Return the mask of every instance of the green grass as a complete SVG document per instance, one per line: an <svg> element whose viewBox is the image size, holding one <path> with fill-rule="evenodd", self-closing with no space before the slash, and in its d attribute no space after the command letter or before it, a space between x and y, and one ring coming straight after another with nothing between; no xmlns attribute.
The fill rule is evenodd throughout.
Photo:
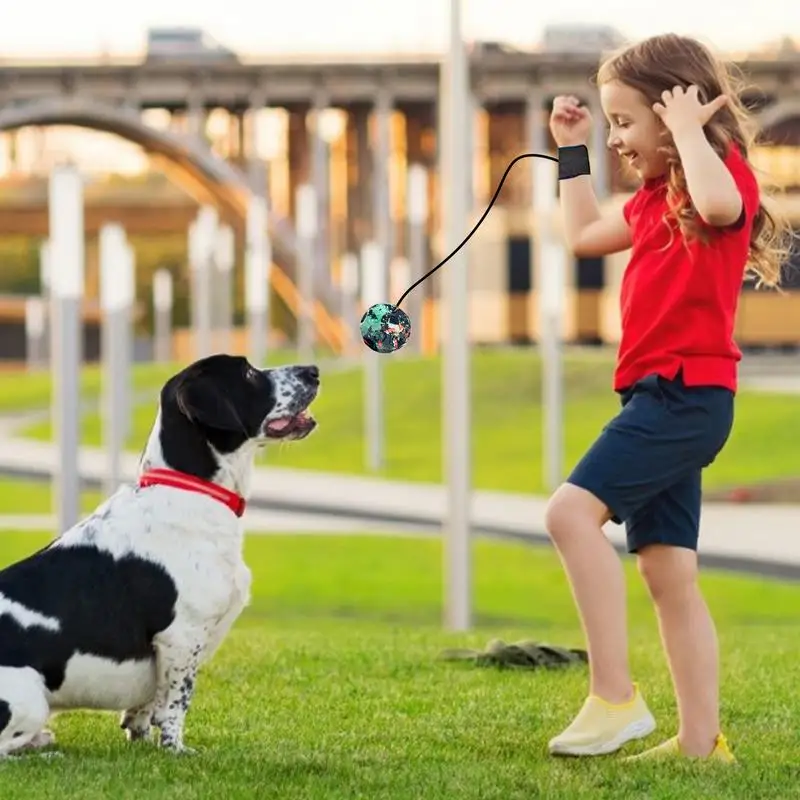
<svg viewBox="0 0 800 800"><path fill-rule="evenodd" d="M0 515L7 514L34 514L38 515L51 513L53 509L51 482L0 477ZM84 490L81 494L81 507L83 512L89 512L99 505L103 496L101 492L94 490Z"/></svg>
<svg viewBox="0 0 800 800"><path fill-rule="evenodd" d="M537 354L531 350L477 351L473 355L472 405L473 415L472 440L474 483L478 489L523 492L544 492L542 445L541 366ZM441 453L442 430L440 361L385 358L386 465L382 477L439 483L443 477ZM733 435L719 459L706 473L706 486L718 488L793 476L800 472L794 438L786 434L797 426L798 397L741 392L737 402L737 416ZM322 392L314 407L321 428L302 445L268 450L267 458L272 465L357 474L366 472L362 399L363 379L359 370L324 374ZM604 425L618 410L618 399L611 389L612 363L607 355L588 356L571 354L566 361L566 470L573 466ZM151 404L137 408L129 446L140 451L154 419ZM83 427L83 442L96 445L102 440L99 416L89 415ZM50 425L44 422L27 428L25 434L38 439L51 438Z"/></svg>
<svg viewBox="0 0 800 800"><path fill-rule="evenodd" d="M47 762L34 757L0 765L3 800L139 798L201 800L390 798L396 800L427 798L573 798L583 791L596 798L665 800L669 798L787 798L796 796L800 742L796 721L800 706L796 689L800 587L708 573L701 579L722 638L723 723L740 762L736 769L710 764L623 765L615 756L590 760L553 760L546 755L546 741L576 713L586 691L586 671L581 666L562 672L493 671L437 661L440 649L457 644L482 647L489 638L529 638L572 646L582 643L568 588L556 558L549 550L480 540L474 549L477 630L464 636L441 632L441 552L437 541L362 536L249 536L246 555L254 573L254 600L212 662L204 667L186 729L187 743L201 749L199 756L175 759L148 745L133 747L125 743L114 714L70 712L53 720L64 759ZM675 728L673 700L650 606L639 580L629 568L632 664L661 726L658 733L629 753L671 735ZM0 561L11 562L46 541L45 535L2 534Z"/></svg>
<svg viewBox="0 0 800 800"><path fill-rule="evenodd" d="M51 400L52 380L50 371L28 373L0 372L0 413L26 412L47 409ZM134 392L157 391L169 376L178 369L180 365L135 364L132 370L131 385ZM84 401L96 400L101 392L102 382L102 369L97 365L88 365L81 370L81 394Z"/></svg>
<svg viewBox="0 0 800 800"><path fill-rule="evenodd" d="M0 413L28 412L32 410L47 409L51 400L52 380L50 370L30 372L0 372ZM134 365L132 369L131 386L134 392L157 392L166 380L185 365L177 363L171 364L156 364L147 363ZM82 368L80 381L82 398L86 401L95 400L99 397L102 387L103 370L99 364L91 364ZM276 350L269 354L268 364L288 363L294 355L290 351Z"/></svg>

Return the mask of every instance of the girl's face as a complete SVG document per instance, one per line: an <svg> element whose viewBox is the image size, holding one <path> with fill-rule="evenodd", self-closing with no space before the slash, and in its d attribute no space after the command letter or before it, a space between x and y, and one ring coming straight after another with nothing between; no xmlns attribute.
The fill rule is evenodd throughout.
<svg viewBox="0 0 800 800"><path fill-rule="evenodd" d="M610 125L608 146L616 150L626 164L632 167L643 180L662 176L667 170L667 156L657 149L667 142L665 128L657 116L652 110L651 105L639 91L617 81L611 81L600 86L600 100L603 111Z"/></svg>

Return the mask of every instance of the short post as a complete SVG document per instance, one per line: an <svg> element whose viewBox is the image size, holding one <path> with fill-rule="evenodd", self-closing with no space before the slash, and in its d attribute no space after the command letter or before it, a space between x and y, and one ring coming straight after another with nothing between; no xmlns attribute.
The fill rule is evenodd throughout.
<svg viewBox="0 0 800 800"><path fill-rule="evenodd" d="M125 390L119 394L123 402L123 443L127 441L132 430L135 401L133 393L132 378L135 355L134 309L136 300L136 256L132 245L127 241L123 228L123 239L126 243L125 253L126 257L123 275L128 284L127 288L130 298L125 314L127 320L122 329L121 335L122 339L121 358L125 364L123 370Z"/></svg>
<svg viewBox="0 0 800 800"><path fill-rule="evenodd" d="M538 262L536 273L539 282L540 334L542 365L543 455L545 483L548 491L554 491L561 482L563 466L563 358L562 347L566 273L566 251L553 235L551 225L557 202L556 196L554 168L550 162L537 159L533 167L534 183L534 252Z"/></svg>
<svg viewBox="0 0 800 800"><path fill-rule="evenodd" d="M269 319L269 276L272 259L271 244L268 233L268 210L265 198L253 195L247 208L245 268L245 302L247 318L249 359L253 365L261 367L265 365L268 351Z"/></svg>
<svg viewBox="0 0 800 800"><path fill-rule="evenodd" d="M173 281L171 272L166 269L160 269L154 273L152 290L153 294L154 340L154 353L155 361L159 363L169 363L172 359L172 333L173 295Z"/></svg>
<svg viewBox="0 0 800 800"><path fill-rule="evenodd" d="M28 296L25 302L26 361L27 371L36 371L43 368L47 363L45 346L46 338L46 307L45 300L38 296Z"/></svg>
<svg viewBox="0 0 800 800"><path fill-rule="evenodd" d="M202 206L197 218L190 228L189 251L190 270L192 278L192 308L196 358L204 358L212 353L212 295L214 240L218 221L216 210L209 206Z"/></svg>
<svg viewBox="0 0 800 800"><path fill-rule="evenodd" d="M103 317L101 336L102 345L103 379L102 395L103 403L103 436L107 459L104 490L107 495L115 493L122 480L122 460L127 430L130 383L130 330L134 292L134 266L132 254L121 226L117 224L106 224L101 228L99 237L100 281L100 298Z"/></svg>
<svg viewBox="0 0 800 800"><path fill-rule="evenodd" d="M227 225L221 225L217 231L215 245L215 265L216 270L215 293L215 305L217 312L215 323L217 342L217 352L232 353L233 301L233 274L235 263L235 237L233 229Z"/></svg>
<svg viewBox="0 0 800 800"><path fill-rule="evenodd" d="M42 352L42 356L45 362L49 360L50 346L50 322L49 318L50 308L50 241L44 240L40 246L39 252L40 260L39 264L40 268L40 296L44 304L44 312Z"/></svg>
<svg viewBox="0 0 800 800"><path fill-rule="evenodd" d="M542 391L544 458L544 474L547 491L555 491L562 481L564 446L564 428L563 411L564 407L563 364L563 322L566 275L566 251L562 244L545 236L541 243L540 304L542 363Z"/></svg>
<svg viewBox="0 0 800 800"><path fill-rule="evenodd" d="M314 319L315 294L314 288L315 243L318 229L316 194L312 186L304 184L298 187L296 197L298 245L298 289L300 297L300 306L298 310L298 349L301 360L309 363L313 358L315 340Z"/></svg>
<svg viewBox="0 0 800 800"><path fill-rule="evenodd" d="M51 304L51 367L53 379L52 402L52 417L58 457L53 483L58 535L77 523L80 515L80 478L78 458L80 435L80 377L82 365L82 305L84 293L85 256L83 190L81 175L73 165L55 167L50 176L48 201L50 246L50 264L55 267L50 274Z"/></svg>
<svg viewBox="0 0 800 800"><path fill-rule="evenodd" d="M372 472L377 472L382 469L384 462L384 446L385 432L383 380L381 359L387 357L364 346L363 354L364 364L365 442L367 467ZM365 310L376 303L385 302L382 298L385 290L387 272L384 253L377 242L367 242L362 249L361 265L362 307Z"/></svg>

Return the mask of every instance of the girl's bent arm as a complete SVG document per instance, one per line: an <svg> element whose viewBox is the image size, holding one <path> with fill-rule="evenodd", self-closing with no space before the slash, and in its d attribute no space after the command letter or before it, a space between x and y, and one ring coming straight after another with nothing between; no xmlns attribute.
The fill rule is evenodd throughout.
<svg viewBox="0 0 800 800"><path fill-rule="evenodd" d="M576 257L600 257L629 249L632 243L630 229L621 209L602 215L588 174L560 181L560 202L564 223L565 240L569 249Z"/></svg>
<svg viewBox="0 0 800 800"><path fill-rule="evenodd" d="M728 168L709 143L703 130L699 125L682 131L673 137L685 175L688 192L696 211L707 224L717 227L724 227L736 223L742 212L743 202L735 182Z"/></svg>

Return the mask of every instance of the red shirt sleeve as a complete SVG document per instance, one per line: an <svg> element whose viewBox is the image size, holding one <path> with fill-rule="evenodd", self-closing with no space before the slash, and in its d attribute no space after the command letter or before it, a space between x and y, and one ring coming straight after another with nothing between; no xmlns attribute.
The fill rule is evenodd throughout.
<svg viewBox="0 0 800 800"><path fill-rule="evenodd" d="M739 229L743 225L751 222L757 213L760 205L760 191L757 179L751 167L737 146L731 145L724 161L735 182L743 202L743 211L742 218L732 228Z"/></svg>

